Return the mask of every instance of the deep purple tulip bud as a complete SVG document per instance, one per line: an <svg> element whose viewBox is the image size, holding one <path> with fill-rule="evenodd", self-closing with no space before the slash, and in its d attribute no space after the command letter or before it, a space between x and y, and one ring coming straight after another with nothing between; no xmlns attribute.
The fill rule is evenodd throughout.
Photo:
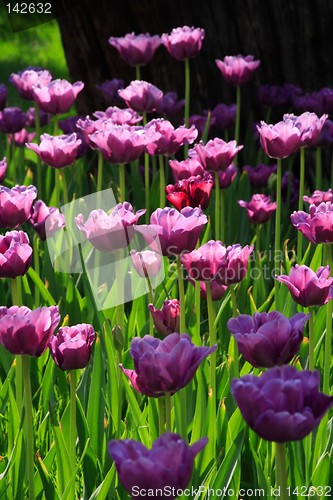
<svg viewBox="0 0 333 500"><path fill-rule="evenodd" d="M15 87L20 97L27 100L33 100L33 87L38 83L42 86L49 84L52 80L52 76L50 72L46 70L42 70L38 68L28 68L24 70L17 73L11 73L9 80Z"/></svg>
<svg viewBox="0 0 333 500"><path fill-rule="evenodd" d="M0 113L0 131L4 133L15 133L20 131L25 126L27 119L27 114L18 107L9 107L3 109Z"/></svg>
<svg viewBox="0 0 333 500"><path fill-rule="evenodd" d="M59 229L65 226L65 221L64 217L60 212L58 208L54 207L49 207L41 200L39 200L34 203L29 221L32 226L38 234L41 239L44 240L46 239L46 232L50 234Z"/></svg>
<svg viewBox="0 0 333 500"><path fill-rule="evenodd" d="M295 96L292 103L293 107L301 111L306 112L313 112L317 114L317 115L321 115L325 112L324 107L323 97L320 92L315 92L310 94L300 95Z"/></svg>
<svg viewBox="0 0 333 500"><path fill-rule="evenodd" d="M221 189L225 189L229 187L235 179L237 175L238 171L236 166L232 162L227 168L225 171L219 171L218 173L219 185Z"/></svg>
<svg viewBox="0 0 333 500"><path fill-rule="evenodd" d="M311 197L305 196L303 196L303 201L307 203L312 204L317 206L324 202L325 203L329 201L329 202L333 202L333 191L331 188L327 190L329 191L324 191L316 190L312 193Z"/></svg>
<svg viewBox="0 0 333 500"><path fill-rule="evenodd" d="M225 130L234 125L236 118L236 114L237 108L236 104L227 105L223 104L217 104L211 113L211 117L213 121L214 126L224 131Z"/></svg>
<svg viewBox="0 0 333 500"><path fill-rule="evenodd" d="M34 128L36 127L35 116L35 109L36 108L32 107L28 109L27 114L27 119L25 125L26 127L30 127ZM42 127L49 124L50 120L50 114L46 113L42 110L40 108L39 113L40 126Z"/></svg>
<svg viewBox="0 0 333 500"><path fill-rule="evenodd" d="M22 231L11 231L2 236L0 234L0 278L15 278L18 276L23 276L27 271L31 264L32 256L33 251L29 243L29 239L26 233Z"/></svg>
<svg viewBox="0 0 333 500"><path fill-rule="evenodd" d="M119 366L130 380L132 385L137 391L150 397L161 397L168 393L173 394L188 384L193 378L199 365L207 356L215 351L217 347L216 345L210 348L204 346L198 347L193 344L189 335L185 334L172 333L168 335L162 340L147 335L142 338L134 338L131 343L130 352L134 362L135 370L124 369L122 365Z"/></svg>
<svg viewBox="0 0 333 500"><path fill-rule="evenodd" d="M240 244L235 244L226 248L225 259L216 276L216 280L220 283L228 286L240 282L244 278L247 272L248 264L249 257L252 252L254 247L253 245L249 246L248 245L242 248Z"/></svg>
<svg viewBox="0 0 333 500"><path fill-rule="evenodd" d="M303 211L294 212L290 217L293 225L310 241L317 244L322 243L333 243L333 203L329 202L318 204L318 206L311 204L309 209L310 213L307 213Z"/></svg>
<svg viewBox="0 0 333 500"><path fill-rule="evenodd" d="M202 176L205 174L205 170L198 158L189 158L183 161L169 160L169 164L171 168L175 181L177 182L183 179L187 179L190 177L200 175L198 176Z"/></svg>
<svg viewBox="0 0 333 500"><path fill-rule="evenodd" d="M166 496L172 500L178 498L171 492L179 490L184 490L187 486L191 478L193 470L195 456L206 446L208 439L203 437L198 441L190 446L177 434L166 433L154 441L151 450L147 449L142 443L132 440L113 440L109 442L108 449L111 456L115 463L117 472L120 480L127 492L134 498L143 490L148 491L153 493L153 498L158 498L160 492L165 490L171 493Z"/></svg>
<svg viewBox="0 0 333 500"><path fill-rule="evenodd" d="M14 144L18 147L24 147L26 143L31 141L35 138L36 134L35 132L29 133L28 132L24 127L22 130L13 134L8 134L8 140L10 144L14 141Z"/></svg>
<svg viewBox="0 0 333 500"><path fill-rule="evenodd" d="M113 252L128 246L134 235L134 230L130 231L130 226L137 224L138 220L147 211L144 209L138 210L135 215L132 205L128 201L117 205L108 216L103 210L93 210L86 221L84 221L83 215L79 214L75 219L76 224L79 229L91 243L94 247L103 252Z"/></svg>
<svg viewBox="0 0 333 500"><path fill-rule="evenodd" d="M189 151L189 156L192 158L197 158L202 164L206 170L214 171L217 172L221 170L226 170L233 160L238 152L244 146L237 146L235 140L227 142L219 138L208 141L206 145L202 141L194 146L194 148Z"/></svg>
<svg viewBox="0 0 333 500"><path fill-rule="evenodd" d="M0 84L0 110L3 110L6 106L8 91L7 87L4 84Z"/></svg>
<svg viewBox="0 0 333 500"><path fill-rule="evenodd" d="M159 273L161 269L163 261L161 255L153 251L149 250L142 251L138 252L134 250L131 250L130 254L135 268L140 277L145 278L151 278L156 277Z"/></svg>
<svg viewBox="0 0 333 500"><path fill-rule="evenodd" d="M308 307L318 305L323 305L333 297L333 277L330 277L330 270L329 266L319 268L317 272L315 272L304 264L300 266L296 264L295 267L291 267L289 276L285 275L275 276L276 279L287 286L293 298L296 302L304 307Z"/></svg>
<svg viewBox="0 0 333 500"><path fill-rule="evenodd" d="M163 97L163 92L155 86L145 81L141 80L136 80L131 82L129 86L124 89L118 91L119 96L124 100L127 106L138 112L151 112L155 111L160 104Z"/></svg>
<svg viewBox="0 0 333 500"><path fill-rule="evenodd" d="M5 157L1 160L0 161L0 181L1 183L4 179L5 178L8 165L7 164L6 157Z"/></svg>
<svg viewBox="0 0 333 500"><path fill-rule="evenodd" d="M106 109L105 112L101 111L97 111L92 114L99 119L111 119L115 125L124 125L122 124L134 125L142 120L142 116L138 115L135 111L129 108L122 109L116 106L111 106Z"/></svg>
<svg viewBox="0 0 333 500"><path fill-rule="evenodd" d="M9 308L5 307L0 307L0 341L5 348L14 355L28 355L38 357L42 355L46 349L51 338L60 320L59 308L55 306L37 308L31 311L28 307L13 306Z"/></svg>
<svg viewBox="0 0 333 500"><path fill-rule="evenodd" d="M52 80L48 85L40 85L38 82L33 88L33 97L43 111L52 114L62 114L68 111L73 104L79 93L84 87L84 83L79 81L74 83L73 85L66 80L56 79L58 80Z"/></svg>
<svg viewBox="0 0 333 500"><path fill-rule="evenodd" d="M221 72L226 82L232 85L236 86L240 86L245 84L249 82L253 77L255 70L260 66L260 60L254 60L254 57L252 55L242 56L244 55L239 55L235 56L227 56L222 60L215 60L216 64Z"/></svg>
<svg viewBox="0 0 333 500"><path fill-rule="evenodd" d="M47 134L43 134L40 138L41 140L40 145L33 143L28 143L25 145L39 155L42 161L48 165L55 168L62 168L73 164L77 157L79 148L82 142L81 139L76 138L78 134L74 133L70 135L65 135L51 136Z"/></svg>
<svg viewBox="0 0 333 500"><path fill-rule="evenodd" d="M168 185L165 190L167 195L166 198L177 210L180 210L187 206L196 207L200 207L204 210L208 207L212 188L214 184L213 178L210 174L206 173L204 177L199 176L191 177L190 178L178 181L175 185Z"/></svg>
<svg viewBox="0 0 333 500"><path fill-rule="evenodd" d="M197 138L198 132L194 126L187 128L185 126L181 126L175 129L173 125L168 120L160 119L153 119L146 125L145 129L147 137L147 142L146 151L151 155L159 155L172 156L185 144L192 144L195 140Z"/></svg>
<svg viewBox="0 0 333 500"><path fill-rule="evenodd" d="M164 256L172 256L177 255L194 250L204 225L208 222L206 215L204 215L201 208L184 207L180 212L174 208L166 207L163 209L159 208L153 212L150 218L150 225L141 225L136 227L136 231L141 233L149 245L154 244L154 239L157 233L159 238L159 242ZM153 237L151 236L152 231Z"/></svg>
<svg viewBox="0 0 333 500"><path fill-rule="evenodd" d="M178 299L171 299L164 302L161 310L157 309L151 304L148 305L148 308L153 318L154 325L156 330L160 333L165 336L169 335L175 332L179 332L180 328L180 303Z"/></svg>
<svg viewBox="0 0 333 500"><path fill-rule="evenodd" d="M204 29L185 26L182 27L174 28L170 34L162 34L162 42L171 56L177 60L181 61L195 57L200 52L205 35L205 31Z"/></svg>
<svg viewBox="0 0 333 500"><path fill-rule="evenodd" d="M71 327L67 326L60 328L56 336L52 336L49 343L50 352L54 360L58 367L65 371L67 370L82 369L88 364L90 358L92 345L95 338L95 331L92 325L88 324L79 324Z"/></svg>
<svg viewBox="0 0 333 500"><path fill-rule="evenodd" d="M99 85L95 86L102 95L107 103L114 106L118 105L124 101L119 97L118 90L124 88L124 81L121 79L111 79L113 80L108 80Z"/></svg>
<svg viewBox="0 0 333 500"><path fill-rule="evenodd" d="M7 228L14 229L18 227L28 220L30 216L33 202L37 195L37 191L36 187L31 185L32 186L16 186L11 189L0 185L0 228Z"/></svg>
<svg viewBox="0 0 333 500"><path fill-rule="evenodd" d="M87 135L92 144L100 150L105 160L111 163L117 164L124 163L129 163L139 158L145 149L147 141L143 127L136 127L128 125L115 125L111 123L103 130L96 130L94 133Z"/></svg>
<svg viewBox="0 0 333 500"><path fill-rule="evenodd" d="M291 84L275 85L269 85L265 84L260 86L257 94L259 102L263 105L270 107L278 107L282 106L286 107L290 106L295 98L302 93L302 89L299 87Z"/></svg>
<svg viewBox="0 0 333 500"><path fill-rule="evenodd" d="M277 171L277 165L272 165L258 164L255 168L248 165L244 166L243 169L247 174L250 182L252 186L258 188L262 188L267 187L268 181L270 176Z"/></svg>
<svg viewBox="0 0 333 500"><path fill-rule="evenodd" d="M262 438L266 440L278 442L297 441L302 439L318 426L321 420L333 403L333 398L319 392L320 377L319 372L306 370L298 371L295 367L289 366L271 368L259 377L248 375L231 381L231 391L247 424Z"/></svg>
<svg viewBox="0 0 333 500"><path fill-rule="evenodd" d="M298 127L301 133L300 142L301 142L301 146L305 146L309 147L313 146L316 142L322 129L324 124L328 117L327 113L323 115L319 118L315 113L306 112L299 116L296 116L292 114L285 114L282 119L285 121L291 120L297 128Z"/></svg>
<svg viewBox="0 0 333 500"><path fill-rule="evenodd" d="M78 131L82 131L77 126L78 119L79 120L84 120L84 116L71 116L62 120L61 121L60 119L58 124L60 129L64 132L63 133L67 135L67 134L78 133Z"/></svg>
<svg viewBox="0 0 333 500"><path fill-rule="evenodd" d="M189 126L193 126L197 129L198 133L197 138L198 140L201 139L204 133L207 123L208 116L208 112L204 110L203 115L197 115L197 114L189 116ZM210 119L208 127L208 134L209 134L211 127L215 122L214 118L210 117Z"/></svg>
<svg viewBox="0 0 333 500"><path fill-rule="evenodd" d="M163 95L162 99L159 105L156 110L156 113L161 116L166 116L164 117L170 118L175 117L184 107L185 103L185 99L178 100L178 96L176 92L168 92Z"/></svg>
<svg viewBox="0 0 333 500"><path fill-rule="evenodd" d="M301 131L292 120L279 121L276 125L269 124L268 126L265 122L261 121L260 126L256 126L260 136L260 142L262 147L267 155L272 158L282 159L290 156L302 146L301 139Z"/></svg>
<svg viewBox="0 0 333 500"><path fill-rule="evenodd" d="M275 211L277 206L276 202L271 202L270 197L263 194L254 194L249 202L242 200L238 200L238 205L244 208L246 208L248 216L251 222L258 224L266 223L272 216Z"/></svg>
<svg viewBox="0 0 333 500"><path fill-rule="evenodd" d="M124 61L131 66L146 65L151 61L156 50L161 44L161 39L158 35L151 36L149 33L136 35L134 32L121 37L110 37L108 41L118 52Z"/></svg>
<svg viewBox="0 0 333 500"><path fill-rule="evenodd" d="M296 314L289 319L277 311L273 311L269 313L256 313L252 316L240 314L237 318L231 318L228 322L227 326L237 342L239 351L246 360L255 367L269 368L275 366L289 363L298 352L303 339L303 331L306 322L310 316L303 313Z"/></svg>
<svg viewBox="0 0 333 500"><path fill-rule="evenodd" d="M199 248L189 253L185 254L181 257L181 261L192 279L199 281L208 281L213 280L223 265L226 265L226 252L227 250L220 241L210 240Z"/></svg>

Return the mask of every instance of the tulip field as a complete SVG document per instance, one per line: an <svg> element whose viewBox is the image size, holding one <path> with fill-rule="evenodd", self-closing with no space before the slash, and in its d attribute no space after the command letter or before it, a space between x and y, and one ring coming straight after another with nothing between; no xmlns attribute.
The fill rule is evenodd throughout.
<svg viewBox="0 0 333 500"><path fill-rule="evenodd" d="M109 45L133 70L133 80L126 83L118 73L94 88L105 100L105 109L92 109L87 117L75 112L76 97L85 92L85 82L70 82L42 67L18 67L0 86L0 498L11 500L116 500L153 498L202 500L218 498L245 499L260 497L268 500L308 497L323 499L333 497L332 329L333 307L333 149L333 88L323 88L311 93L295 84L269 85L259 80L261 63L254 55L216 54L216 78L234 90L234 102L216 102L213 108L194 116L191 111L191 61L199 54L205 39L205 29L183 26L161 35L133 34L108 38ZM184 95L169 92L141 79L141 67L149 64L158 49L184 66ZM243 88L250 83L255 89L263 120L253 124L246 120Z"/></svg>

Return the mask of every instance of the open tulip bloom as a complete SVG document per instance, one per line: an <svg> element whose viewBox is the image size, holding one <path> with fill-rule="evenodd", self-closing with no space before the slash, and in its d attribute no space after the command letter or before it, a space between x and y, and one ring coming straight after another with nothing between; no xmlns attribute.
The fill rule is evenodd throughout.
<svg viewBox="0 0 333 500"><path fill-rule="evenodd" d="M38 82L33 86L33 97L43 111L52 114L62 114L68 111L73 104L78 95L84 89L84 83L79 81L74 83L73 85L66 80L57 79L52 81L45 85L43 85Z"/></svg>
<svg viewBox="0 0 333 500"><path fill-rule="evenodd" d="M197 28L186 26L175 28L169 34L162 34L162 42L171 56L180 61L195 57L198 54L202 47L202 43L205 36L205 29Z"/></svg>
<svg viewBox="0 0 333 500"><path fill-rule="evenodd" d="M34 200L37 196L37 190L35 186L29 185L31 186L16 186L12 188L8 188L0 185L0 228L7 228L14 229L20 226L29 219L31 212Z"/></svg>
<svg viewBox="0 0 333 500"><path fill-rule="evenodd" d="M132 66L139 66L148 64L153 57L156 50L162 43L160 37L156 35L152 36L148 33L144 34L135 35L135 33L130 33L122 37L110 37L108 41L110 45L114 47L125 62Z"/></svg>
<svg viewBox="0 0 333 500"><path fill-rule="evenodd" d="M295 212L290 216L293 226L299 231L310 241L315 244L324 243L333 243L333 204L329 201L320 203L318 206L314 205L310 205L309 209L309 213L302 211Z"/></svg>
<svg viewBox="0 0 333 500"><path fill-rule="evenodd" d="M255 70L260 66L260 60L254 60L254 57L252 55L242 56L244 55L238 55L234 56L227 56L222 60L215 60L217 66L221 72L226 82L232 85L236 86L240 86L245 84L249 82L253 77Z"/></svg>
<svg viewBox="0 0 333 500"><path fill-rule="evenodd" d="M76 133L68 135L51 136L47 134L43 134L40 138L41 140L40 145L32 143L27 143L26 146L37 154L45 164L55 168L62 168L73 164L77 157L79 148L82 142L78 137Z"/></svg>

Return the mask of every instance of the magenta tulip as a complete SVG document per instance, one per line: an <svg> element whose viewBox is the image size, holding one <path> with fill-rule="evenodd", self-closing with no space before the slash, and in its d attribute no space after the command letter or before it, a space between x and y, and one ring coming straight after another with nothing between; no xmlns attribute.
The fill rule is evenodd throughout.
<svg viewBox="0 0 333 500"><path fill-rule="evenodd" d="M148 308L152 316L155 328L158 332L165 336L169 335L175 332L179 332L180 328L180 303L178 299L171 299L164 301L162 309L156 309L153 304L149 304Z"/></svg>
<svg viewBox="0 0 333 500"><path fill-rule="evenodd" d="M248 217L252 223L261 224L267 222L272 216L275 211L277 206L276 202L271 202L270 197L263 194L254 194L249 202L242 200L237 201L240 207L246 208Z"/></svg>
<svg viewBox="0 0 333 500"><path fill-rule="evenodd" d="M14 229L18 227L28 220L30 216L34 199L37 197L37 191L36 187L31 185L32 186L16 186L12 188L8 188L0 185L0 228L7 228Z"/></svg>
<svg viewBox="0 0 333 500"><path fill-rule="evenodd" d="M99 119L111 119L115 125L124 125L122 124L134 125L142 120L142 116L139 116L133 109L129 108L122 109L116 106L111 106L106 109L105 112L99 111L94 112L94 116Z"/></svg>
<svg viewBox="0 0 333 500"><path fill-rule="evenodd" d="M329 191L324 191L316 190L312 193L311 197L305 196L303 196L303 201L312 205L312 204L317 206L324 202L325 203L329 201L329 202L333 202L333 191L331 188L327 190Z"/></svg>
<svg viewBox="0 0 333 500"><path fill-rule="evenodd" d="M205 35L205 29L197 28L186 26L175 28L169 34L162 34L162 41L167 50L172 57L180 61L181 61L195 57L200 52Z"/></svg>
<svg viewBox="0 0 333 500"><path fill-rule="evenodd" d="M88 136L92 144L100 150L105 160L109 162L118 164L123 163L128 163L138 159L145 150L147 139L141 127L135 127L127 125L117 125L109 124L105 130L98 130Z"/></svg>
<svg viewBox="0 0 333 500"><path fill-rule="evenodd" d="M220 284L227 285L231 285L240 282L245 276L247 272L249 258L253 250L254 246L252 244L251 246L247 245L242 248L240 244L235 244L226 248L225 258L223 264L216 275L216 279Z"/></svg>
<svg viewBox="0 0 333 500"><path fill-rule="evenodd" d="M254 60L254 57L252 55L242 56L244 55L239 55L235 56L227 56L222 60L215 59L216 64L221 72L226 82L232 85L236 86L240 86L245 84L249 82L253 77L255 70L260 66L260 60Z"/></svg>
<svg viewBox="0 0 333 500"><path fill-rule="evenodd" d="M135 269L141 278L151 278L156 277L159 273L161 269L163 261L161 255L153 251L149 250L142 251L138 252L132 249L130 253Z"/></svg>
<svg viewBox="0 0 333 500"><path fill-rule="evenodd" d="M33 100L33 87L38 83L42 86L47 85L51 82L52 76L49 71L38 68L31 68L29 67L24 70L17 73L11 73L9 80L15 87L20 97L27 100Z"/></svg>
<svg viewBox="0 0 333 500"><path fill-rule="evenodd" d="M8 166L7 164L6 157L5 157L1 160L0 161L0 181L1 183L4 179L5 178Z"/></svg>
<svg viewBox="0 0 333 500"><path fill-rule="evenodd" d="M23 276L27 271L31 264L33 251L29 243L28 235L22 231L11 231L2 236L0 234L0 278L15 278L19 276Z"/></svg>
<svg viewBox="0 0 333 500"><path fill-rule="evenodd" d="M329 117L326 113L319 118L315 113L306 112L299 116L296 116L292 114L286 114L283 116L283 120L287 121L291 120L297 128L298 127L301 133L300 142L301 142L301 146L305 146L309 147L313 146L316 142L327 118Z"/></svg>
<svg viewBox="0 0 333 500"><path fill-rule="evenodd" d="M92 325L88 324L79 324L71 327L67 326L59 328L57 335L51 337L49 344L50 351L53 358L58 367L65 371L69 370L82 369L88 364L90 358L92 345L95 338L95 331Z"/></svg>
<svg viewBox="0 0 333 500"><path fill-rule="evenodd" d="M135 35L135 33L131 33L121 37L110 37L108 41L118 52L124 61L131 66L146 65L151 61L157 48L161 45L161 38L156 35L152 36L148 33L144 34Z"/></svg>
<svg viewBox="0 0 333 500"><path fill-rule="evenodd" d="M269 124L268 126L265 122L261 121L260 126L256 126L260 136L260 142L262 147L267 155L272 158L282 159L290 156L302 146L301 139L301 131L292 120L278 121L275 125Z"/></svg>
<svg viewBox="0 0 333 500"><path fill-rule="evenodd" d="M155 111L160 104L163 97L163 92L155 86L145 81L141 80L136 80L131 82L129 86L125 88L118 91L119 96L125 101L126 105L136 111L141 113L146 112L151 112Z"/></svg>
<svg viewBox="0 0 333 500"><path fill-rule="evenodd" d="M219 138L208 141L206 145L202 141L194 146L194 148L189 151L189 156L192 158L197 158L202 164L205 169L217 172L221 170L226 170L233 160L238 152L244 147L242 145L238 147L235 140L227 142Z"/></svg>
<svg viewBox="0 0 333 500"><path fill-rule="evenodd" d="M185 144L192 144L195 140L197 138L198 132L194 126L187 128L185 126L181 126L175 129L173 125L168 120L160 119L154 119L147 124L145 128L147 136L147 142L146 151L151 155L159 155L172 156Z"/></svg>
<svg viewBox="0 0 333 500"><path fill-rule="evenodd" d="M52 114L62 114L68 111L73 104L79 93L84 87L84 83L79 81L74 83L73 85L66 80L57 79L52 81L46 85L42 85L38 83L33 87L33 97L43 111Z"/></svg>
<svg viewBox="0 0 333 500"><path fill-rule="evenodd" d="M313 243L333 243L333 203L329 202L323 202L318 205L310 205L309 213L302 211L294 212L290 217L292 223L297 230L301 231L306 238Z"/></svg>
<svg viewBox="0 0 333 500"><path fill-rule="evenodd" d="M193 158L189 158L183 161L169 160L169 164L171 168L175 181L177 182L183 179L187 179L190 177L200 175L198 176L202 176L205 174L205 170L203 166L197 157Z"/></svg>
<svg viewBox="0 0 333 500"><path fill-rule="evenodd" d="M41 200L39 200L34 203L29 221L32 226L38 234L41 239L44 240L46 239L46 233L49 235L55 231L65 226L65 221L64 217L60 212L58 208L54 207L49 207Z"/></svg>
<svg viewBox="0 0 333 500"><path fill-rule="evenodd" d="M22 130L13 134L8 134L8 140L11 145L14 140L14 144L18 147L24 147L26 143L31 141L35 138L36 134L36 132L28 133L28 132L24 127Z"/></svg>
<svg viewBox="0 0 333 500"><path fill-rule="evenodd" d="M236 166L232 162L226 169L225 171L219 171L218 173L219 185L221 189L225 189L228 188L235 179L237 175L238 171Z"/></svg>
<svg viewBox="0 0 333 500"><path fill-rule="evenodd" d="M40 145L33 143L28 143L25 145L39 155L42 161L48 165L55 168L62 168L73 164L77 157L79 148L83 140L77 138L77 134L75 133L69 135L49 136L51 135L45 134L41 135L40 139L41 139Z"/></svg>

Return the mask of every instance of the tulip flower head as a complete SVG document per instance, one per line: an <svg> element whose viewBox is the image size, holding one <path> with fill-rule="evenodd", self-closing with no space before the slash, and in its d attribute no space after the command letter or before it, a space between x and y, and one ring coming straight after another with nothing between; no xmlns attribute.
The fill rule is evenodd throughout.
<svg viewBox="0 0 333 500"><path fill-rule="evenodd" d="M22 231L12 231L6 232L5 236L0 235L0 278L15 278L19 276L23 276L27 271L31 264L33 251L29 241L28 235Z"/></svg>
<svg viewBox="0 0 333 500"><path fill-rule="evenodd" d="M113 106L115 106L122 102L122 99L119 97L118 90L124 88L124 81L121 79L111 79L113 80L108 80L99 85L95 86L102 95L107 103Z"/></svg>
<svg viewBox="0 0 333 500"><path fill-rule="evenodd" d="M324 203L329 202L333 202L333 191L331 188L326 191L315 190L310 197L306 196L303 196L303 201L312 205L312 204L317 206L324 202Z"/></svg>
<svg viewBox="0 0 333 500"><path fill-rule="evenodd" d="M50 83L52 79L52 75L49 71L38 68L31 68L31 67L19 72L11 74L9 80L15 87L20 97L27 100L33 100L33 87L38 83L42 86L46 85Z"/></svg>
<svg viewBox="0 0 333 500"><path fill-rule="evenodd" d="M154 119L147 124L145 128L147 136L147 142L146 151L151 155L159 155L172 156L185 144L192 144L195 140L197 138L198 132L194 126L187 128L185 126L181 126L175 129L173 125L168 120L160 119Z"/></svg>
<svg viewBox="0 0 333 500"><path fill-rule="evenodd" d="M147 65L153 57L156 50L161 44L161 38L156 35L152 36L148 33L144 34L135 35L135 33L131 33L121 37L110 37L108 41L118 52L119 54L126 63L132 66L136 66Z"/></svg>
<svg viewBox="0 0 333 500"><path fill-rule="evenodd" d="M0 228L7 228L14 229L18 227L28 220L30 216L34 199L37 197L37 191L36 187L31 185L32 186L16 186L12 188L8 188L0 185Z"/></svg>
<svg viewBox="0 0 333 500"><path fill-rule="evenodd" d="M249 258L253 250L254 246L252 244L251 246L247 245L242 248L240 244L236 244L231 246L226 247L224 260L217 273L215 279L221 284L229 286L237 283L241 281L245 276L247 272Z"/></svg>
<svg viewBox="0 0 333 500"><path fill-rule="evenodd" d="M27 113L23 112L19 107L8 107L0 111L0 131L4 133L10 133L12 134L20 131L26 124L27 118Z"/></svg>
<svg viewBox="0 0 333 500"><path fill-rule="evenodd" d="M60 328L56 336L52 336L49 343L50 352L54 360L58 367L65 371L84 368L88 363L90 358L92 345L95 338L95 331L92 325L88 324L79 324L71 327L67 326Z"/></svg>
<svg viewBox="0 0 333 500"><path fill-rule="evenodd" d="M212 188L214 184L213 178L210 174L206 173L204 177L199 176L195 176L178 181L175 185L170 185L166 186L166 198L178 211L187 206L196 207L200 207L204 210L208 207Z"/></svg>
<svg viewBox="0 0 333 500"><path fill-rule="evenodd" d="M310 204L309 213L302 211L295 212L290 216L292 224L310 241L317 244L322 243L333 243L333 204L329 201L320 203L318 206Z"/></svg>
<svg viewBox="0 0 333 500"><path fill-rule="evenodd" d="M148 308L153 318L154 325L156 330L160 333L165 336L169 335L175 332L179 332L180 328L180 303L178 299L169 299L164 302L161 310L157 309L151 304L148 305Z"/></svg>
<svg viewBox="0 0 333 500"><path fill-rule="evenodd" d="M219 171L225 171L237 154L244 146L238 146L235 140L227 142L219 138L216 138L209 141L205 145L202 141L189 151L189 157L198 159L206 170L218 172Z"/></svg>
<svg viewBox="0 0 333 500"><path fill-rule="evenodd" d="M206 446L208 439L202 438L190 446L177 434L165 433L153 442L152 449L148 449L140 442L132 440L113 440L109 442L108 449L111 456L115 463L117 472L120 480L127 492L131 495L144 490L153 493L155 498L161 495L158 494L165 489L171 492L186 488L191 478L193 470L195 456ZM173 500L176 498L174 493L167 497Z"/></svg>
<svg viewBox="0 0 333 500"><path fill-rule="evenodd" d="M130 253L135 269L141 278L151 278L156 277L159 273L161 269L162 265L162 259L161 255L153 251L149 250L142 251L138 252L132 249Z"/></svg>
<svg viewBox="0 0 333 500"><path fill-rule="evenodd" d="M147 140L144 131L142 127L136 127L128 125L114 125L110 120L105 129L96 130L96 131L88 135L90 143L99 149L107 162L118 164L123 163L128 163L138 159L144 151L146 146Z"/></svg>
<svg viewBox="0 0 333 500"><path fill-rule="evenodd" d="M52 114L62 114L68 111L73 104L78 95L84 88L84 83L79 81L74 83L73 85L66 80L57 79L52 81L46 85L42 85L38 82L33 88L33 97L43 111Z"/></svg>
<svg viewBox="0 0 333 500"><path fill-rule="evenodd" d="M199 175L200 176L204 176L205 170L203 166L197 157L189 158L183 161L169 160L169 164L171 168L175 181L176 182L183 179L187 179L190 177Z"/></svg>
<svg viewBox="0 0 333 500"><path fill-rule="evenodd" d="M58 208L54 207L49 207L41 200L39 200L34 203L29 221L32 226L38 234L41 239L44 240L46 239L46 231L48 235L61 228L65 226L65 221L64 217L60 212Z"/></svg>
<svg viewBox="0 0 333 500"><path fill-rule="evenodd" d="M178 100L178 96L176 92L168 92L163 95L162 99L156 110L157 115L168 117L166 118L171 118L177 115L184 107L185 103L185 99Z"/></svg>
<svg viewBox="0 0 333 500"><path fill-rule="evenodd" d="M24 127L22 130L13 134L8 134L8 140L11 145L14 140L14 142L15 146L19 147L23 147L27 144L26 143L31 141L35 138L36 134L36 132L28 133L28 132Z"/></svg>
<svg viewBox="0 0 333 500"><path fill-rule="evenodd" d="M247 174L251 185L257 188L263 188L267 187L268 181L270 176L277 171L277 165L272 165L258 164L255 168L248 165L244 166L243 169Z"/></svg>
<svg viewBox="0 0 333 500"><path fill-rule="evenodd" d="M219 171L218 173L219 185L221 189L227 189L232 183L235 179L237 175L238 171L236 166L232 162L226 169L225 171Z"/></svg>
<svg viewBox="0 0 333 500"><path fill-rule="evenodd" d="M73 133L69 135L63 135L53 136L46 134L41 135L41 141L39 145L32 143L28 143L25 145L39 155L42 161L48 165L55 168L62 168L73 164L77 157L79 148L82 142L78 137L76 133Z"/></svg>
<svg viewBox="0 0 333 500"><path fill-rule="evenodd" d="M0 84L0 110L3 110L6 106L8 91L7 87L4 84Z"/></svg>
<svg viewBox="0 0 333 500"><path fill-rule="evenodd" d="M232 85L237 86L241 86L246 84L253 78L255 70L259 67L261 61L253 59L255 58L251 55L244 56L242 55L235 56L227 56L222 60L215 60L217 66L221 72L226 82Z"/></svg>
<svg viewBox="0 0 333 500"><path fill-rule="evenodd" d="M260 142L262 147L267 155L272 158L282 159L290 156L302 146L301 137L301 132L293 120L288 119L277 123L274 125L271 124L267 125L263 120L257 127L260 137Z"/></svg>
<svg viewBox="0 0 333 500"><path fill-rule="evenodd" d="M125 88L118 91L119 96L125 101L126 105L136 111L141 113L146 112L152 112L156 110L160 104L163 97L163 92L155 86L145 81L141 80L136 80L131 82L129 86Z"/></svg>
<svg viewBox="0 0 333 500"><path fill-rule="evenodd" d="M220 103L216 105L213 109L211 113L211 117L213 121L214 126L224 131L235 124L237 107L235 104L228 105Z"/></svg>
<svg viewBox="0 0 333 500"><path fill-rule="evenodd" d="M260 367L269 368L275 366L289 363L297 353L303 340L303 332L305 324L310 316L300 312L289 319L277 311L273 311L269 313L255 313L253 317L248 315L241 314L236 318L231 318L228 322L227 326L237 342L239 351L246 360L255 367Z"/></svg>
<svg viewBox="0 0 333 500"><path fill-rule="evenodd" d="M0 342L8 351L15 355L28 355L38 357L42 355L46 349L51 338L60 320L59 308L55 306L41 307L31 310L27 307L13 306L9 308L5 307L0 307Z"/></svg>
<svg viewBox="0 0 333 500"><path fill-rule="evenodd" d="M270 197L263 194L254 194L249 202L242 200L237 201L240 207L246 208L248 216L251 222L258 224L264 223L268 221L276 210L277 202L271 202Z"/></svg>
<svg viewBox="0 0 333 500"><path fill-rule="evenodd" d="M319 392L320 377L319 372L306 370L299 371L294 367L288 366L270 368L259 377L248 375L231 381L231 391L247 424L262 438L269 441L284 442L301 440L318 426L324 415L333 404L333 398Z"/></svg>
<svg viewBox="0 0 333 500"><path fill-rule="evenodd" d="M189 253L185 254L181 257L181 261L192 279L198 281L209 281L214 280L221 267L226 264L226 252L227 250L220 241L210 240L199 248Z"/></svg>
<svg viewBox="0 0 333 500"><path fill-rule="evenodd" d="M116 106L111 106L106 109L105 112L99 111L94 112L94 116L99 119L110 119L116 125L124 125L122 124L134 125L142 120L142 116L138 115L135 111L129 108L122 109Z"/></svg>
<svg viewBox="0 0 333 500"><path fill-rule="evenodd" d="M328 114L323 114L320 118L314 113L306 112L299 116L296 116L292 114L285 114L282 120L287 121L291 120L299 129L301 133L300 141L302 146L312 147L315 144L324 125L324 124L328 117Z"/></svg>
<svg viewBox="0 0 333 500"><path fill-rule="evenodd" d="M199 365L207 356L215 351L217 347L216 345L210 348L205 346L197 347L192 343L189 335L185 334L172 333L168 335L162 340L147 335L142 338L134 338L131 343L130 352L134 362L135 370L124 369L122 365L119 366L129 379L132 385L137 391L149 397L161 397L168 393L173 394L185 386L192 380Z"/></svg>
<svg viewBox="0 0 333 500"><path fill-rule="evenodd" d="M195 57L200 52L205 35L205 29L197 28L186 26L175 28L169 34L162 34L162 42L171 56L177 60L181 61Z"/></svg>
<svg viewBox="0 0 333 500"><path fill-rule="evenodd" d="M6 157L5 157L1 160L0 161L0 181L1 183L4 179L5 178L8 165L7 164Z"/></svg>

